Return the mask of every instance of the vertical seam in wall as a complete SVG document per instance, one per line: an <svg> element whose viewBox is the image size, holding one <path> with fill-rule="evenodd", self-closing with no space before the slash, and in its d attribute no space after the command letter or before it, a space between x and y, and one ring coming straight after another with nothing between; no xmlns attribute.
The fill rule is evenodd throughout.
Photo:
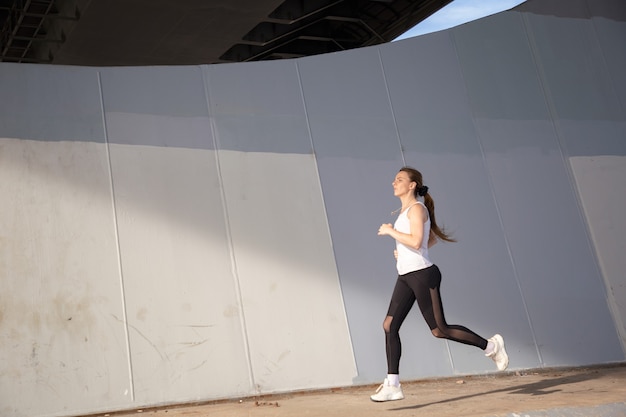
<svg viewBox="0 0 626 417"><path fill-rule="evenodd" d="M258 394L259 392L256 385L256 380L252 364L251 354L247 326L240 282L235 253L234 245L228 212L228 203L227 203L219 155L220 149L215 120L211 113L212 105L209 92L210 79L208 66L201 66L204 88L205 98L207 106L207 110L213 142L217 173L221 196L225 225L227 245L229 250L231 265L231 271L233 276L236 295L239 304L240 322L243 334L242 334L248 369L249 382L252 390Z"/></svg>
<svg viewBox="0 0 626 417"><path fill-rule="evenodd" d="M398 126L393 105L387 81L384 65L381 53L381 47L377 51L385 88L392 118L401 155L402 162L403 166L406 166L405 153L402 144Z"/></svg>
<svg viewBox="0 0 626 417"><path fill-rule="evenodd" d="M581 198L578 192L574 175L567 156L569 153L560 128L558 115L553 102L546 86L546 78L536 45L537 43L529 24L527 15L522 13L522 20L530 49L532 58L536 68L539 85L543 94L544 102L549 115L559 154L561 158L561 162L567 176L570 188L576 204L578 216L587 239L587 245L593 260L595 270L603 285L605 285L596 255L592 244L591 237L585 217ZM608 308L608 297L606 300ZM605 290L605 297L608 296Z"/></svg>
<svg viewBox="0 0 626 417"><path fill-rule="evenodd" d="M507 251L508 252L513 265L515 280L522 298L523 305L527 320L529 324L532 337L538 359L541 366L545 366L544 360L539 345L535 331L535 327L526 301L516 264L506 233L504 235ZM501 215L501 211L494 192L494 199L500 223L504 232L505 230L504 225ZM523 20L523 14L518 12L511 12L519 14L522 25L522 30L527 33L527 30ZM486 159L483 148L482 143L479 138L481 149L485 158L485 164L487 167ZM490 186L493 187L490 173L489 178Z"/></svg>
<svg viewBox="0 0 626 417"><path fill-rule="evenodd" d="M307 108L301 76L298 62L294 60L294 63L300 91L307 130L310 142L311 150L314 164L314 168L316 172L320 194L325 215L326 225L329 242L334 259L335 270L338 282L339 290L339 294L343 310L344 322L348 331L348 342L351 350L354 369L358 376L358 368L354 351L354 346L350 329L350 324L348 318L343 291L342 283L339 277L339 272L337 262L337 256L334 248L327 207L325 202L324 195L315 148Z"/></svg>
<svg viewBox="0 0 626 417"><path fill-rule="evenodd" d="M131 397L131 401L135 402L135 394L133 369L130 340L129 328L126 304L126 295L124 277L122 263L120 239L119 238L119 228L114 184L112 170L112 165L108 135L101 77L100 70L97 75L103 126L109 178L110 184L110 189L113 213L116 246L118 262L118 271L120 282L120 287L122 303L122 322L124 326L125 338L127 352L129 379Z"/></svg>
<svg viewBox="0 0 626 417"><path fill-rule="evenodd" d="M467 89L467 84L463 72L457 46L454 35L453 30L450 30L449 34L452 45L454 49L457 60L461 69L460 74L466 89L465 93L468 100L468 105L471 111L472 123L474 127L474 132L476 136L477 143L479 147L484 168L487 174L487 179L499 222L506 248L512 268L514 279L518 289L528 324L529 324L531 334L536 351L539 363L543 366L544 364L535 333L533 324L521 284L519 275L515 260L506 231L502 217L501 209L498 202L497 197L485 151L480 135L473 109L472 110L469 92Z"/></svg>
<svg viewBox="0 0 626 417"><path fill-rule="evenodd" d="M586 223L582 214L580 203L580 198L577 192L570 164L567 161L567 153L565 144L563 143L561 130L560 130L556 111L554 105L546 88L545 79L546 79L539 56L535 39L528 20L528 15L524 13L520 13L522 23L528 44L536 71L537 78L551 122L562 164L567 175L569 184L576 201L579 217L583 226ZM589 245L589 236L587 233L587 240Z"/></svg>

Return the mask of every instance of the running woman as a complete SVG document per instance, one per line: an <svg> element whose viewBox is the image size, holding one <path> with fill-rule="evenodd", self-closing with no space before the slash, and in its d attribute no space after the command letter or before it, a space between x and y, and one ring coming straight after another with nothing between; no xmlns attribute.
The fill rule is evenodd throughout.
<svg viewBox="0 0 626 417"><path fill-rule="evenodd" d="M401 207L395 224L381 224L377 235L392 237L396 243L395 255L398 276L383 327L385 334L388 375L370 400L378 402L404 399L399 377L399 365L401 354L401 345L399 330L407 315L416 301L427 324L435 337L447 339L479 348L496 363L498 370L505 370L508 366L508 358L502 336L497 334L489 339L485 339L464 326L448 324L445 318L440 295L441 274L437 266L429 260L428 249L438 241L456 242L436 223L433 200L428 191L428 187L423 184L422 174L414 168L402 167L393 182L394 195L400 199Z"/></svg>

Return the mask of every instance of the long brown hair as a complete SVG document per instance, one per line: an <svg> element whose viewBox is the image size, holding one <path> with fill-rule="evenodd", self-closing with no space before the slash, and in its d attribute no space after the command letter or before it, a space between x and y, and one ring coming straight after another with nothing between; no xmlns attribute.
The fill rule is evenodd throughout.
<svg viewBox="0 0 626 417"><path fill-rule="evenodd" d="M430 231L429 242L431 242L437 238L449 242L456 242L443 228L438 226L436 220L434 202L428 191L428 187L424 187L422 174L417 170L411 167L405 166L400 169L401 172L406 172L409 177L410 181L415 182L416 186L414 189L414 194L416 199L422 194L424 198L424 203L428 211L431 224ZM421 189L422 193L420 193Z"/></svg>

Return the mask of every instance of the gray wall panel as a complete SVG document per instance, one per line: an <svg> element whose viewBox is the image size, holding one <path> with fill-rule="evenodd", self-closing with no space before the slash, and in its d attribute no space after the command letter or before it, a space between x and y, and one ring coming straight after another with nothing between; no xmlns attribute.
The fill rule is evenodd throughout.
<svg viewBox="0 0 626 417"><path fill-rule="evenodd" d="M304 106L295 62L291 62L265 62L242 65L220 65L206 67L206 77L210 92L211 114L215 122L215 129L220 149L255 152L312 154L311 143L304 111Z"/></svg>
<svg viewBox="0 0 626 417"><path fill-rule="evenodd" d="M254 394L346 385L351 383L356 371L335 262L314 159L311 155L306 155L220 151L220 161L235 267L234 271L239 286L249 348ZM229 367L226 361L224 371Z"/></svg>
<svg viewBox="0 0 626 417"><path fill-rule="evenodd" d="M298 76L294 61L236 66L219 66L208 68L206 75L216 138L220 151L219 157L233 250L236 261L236 276L241 292L255 393L349 384L356 373L337 273L314 159L311 154L311 141L305 116ZM294 380L287 375L300 375Z"/></svg>
<svg viewBox="0 0 626 417"><path fill-rule="evenodd" d="M2 118L0 137L50 141L81 141L104 142L104 135L97 69L58 66L52 67L37 65L3 63L0 67L0 114Z"/></svg>
<svg viewBox="0 0 626 417"><path fill-rule="evenodd" d="M110 153L114 187L126 310L127 311L134 386L134 403L140 406L170 402L173 397L183 401L195 401L249 394L252 390L244 332L241 320L241 307L234 278L214 151L142 146L112 145Z"/></svg>
<svg viewBox="0 0 626 417"><path fill-rule="evenodd" d="M232 268L217 159L213 144L202 71L200 67L160 67L156 68L112 68L103 70L101 77L114 193L131 352L134 388L132 400L139 405L165 403L172 397L191 402L235 394L245 395L253 391L239 299ZM220 379L214 378L214 374L224 374ZM227 363L228 371L222 368Z"/></svg>
<svg viewBox="0 0 626 417"><path fill-rule="evenodd" d="M298 61L298 67L301 75L304 99L306 104L330 228L359 374L356 381L365 382L379 379L385 372L384 335L381 326L396 276L392 252L393 242L375 235L381 223L393 222L391 211L397 209L398 201L392 194L391 183L396 171L402 164L401 156L377 49L367 48L345 54L334 54ZM367 141L367 137L375 137L376 141Z"/></svg>

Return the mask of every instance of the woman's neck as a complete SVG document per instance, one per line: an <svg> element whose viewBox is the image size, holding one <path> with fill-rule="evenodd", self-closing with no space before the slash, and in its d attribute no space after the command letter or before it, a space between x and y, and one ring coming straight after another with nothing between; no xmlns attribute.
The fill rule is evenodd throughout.
<svg viewBox="0 0 626 417"><path fill-rule="evenodd" d="M409 195L400 197L401 203L402 204L400 208L391 212L392 215L396 215L396 214L404 212L407 208L413 204L417 203L417 199L413 196L412 195Z"/></svg>
<svg viewBox="0 0 626 417"><path fill-rule="evenodd" d="M401 202L402 204L401 211L405 211L404 210L411 205L416 203L417 201L417 199L412 195L406 195L408 196L401 197Z"/></svg>

